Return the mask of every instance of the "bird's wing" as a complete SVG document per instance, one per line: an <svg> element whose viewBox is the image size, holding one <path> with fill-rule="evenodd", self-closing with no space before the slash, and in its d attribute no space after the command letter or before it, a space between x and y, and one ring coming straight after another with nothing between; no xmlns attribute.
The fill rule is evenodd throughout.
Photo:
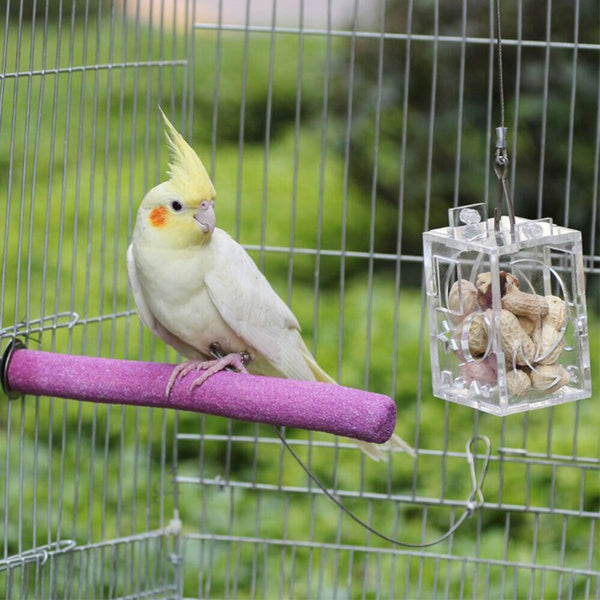
<svg viewBox="0 0 600 600"><path fill-rule="evenodd" d="M186 343L163 326L154 315L149 307L144 295L143 289L139 280L133 254L133 244L130 244L127 251L127 267L129 280L138 314L143 324L154 334L181 354L187 357L197 357L201 355L197 350Z"/></svg>
<svg viewBox="0 0 600 600"><path fill-rule="evenodd" d="M138 314L143 324L147 327L156 335L158 335L156 328L156 320L149 308L145 299L138 276L133 254L133 244L130 244L127 251L127 267L129 280Z"/></svg>
<svg viewBox="0 0 600 600"><path fill-rule="evenodd" d="M287 377L301 379L315 379L303 353L304 344L299 333L300 329L299 323L289 308L276 293L250 257L242 247L225 234L221 238L214 266L205 274L205 283L211 300L224 320L237 336L267 359L277 370Z"/></svg>

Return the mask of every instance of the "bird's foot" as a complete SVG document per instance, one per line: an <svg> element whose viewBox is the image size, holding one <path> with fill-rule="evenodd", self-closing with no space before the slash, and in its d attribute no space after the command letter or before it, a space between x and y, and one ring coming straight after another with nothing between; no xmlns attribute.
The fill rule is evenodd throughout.
<svg viewBox="0 0 600 600"><path fill-rule="evenodd" d="M210 345L210 352L215 360L193 360L178 365L174 368L167 385L166 390L166 396L168 397L175 383L182 378L194 370L199 371L203 371L201 375L191 383L189 390L190 394L193 389L201 385L210 377L214 374L222 370L233 370L237 372L248 373L245 365L249 364L253 358L250 353L244 351L237 353L225 353L220 345L216 342Z"/></svg>
<svg viewBox="0 0 600 600"><path fill-rule="evenodd" d="M202 365L208 361L198 360L193 360L178 365L174 367L166 387L166 397L168 398L173 387L176 382L180 379L184 377L193 370L198 370L203 368Z"/></svg>
<svg viewBox="0 0 600 600"><path fill-rule="evenodd" d="M200 363L196 368L196 370L203 370L202 374L196 379L192 383L189 388L190 393L197 387L201 385L210 377L216 373L226 369L248 374L248 372L245 366L246 360L244 356L240 353L230 353L220 358Z"/></svg>

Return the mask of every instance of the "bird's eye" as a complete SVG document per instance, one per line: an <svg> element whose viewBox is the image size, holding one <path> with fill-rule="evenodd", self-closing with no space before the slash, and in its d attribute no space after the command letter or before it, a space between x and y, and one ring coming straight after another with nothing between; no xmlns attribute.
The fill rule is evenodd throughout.
<svg viewBox="0 0 600 600"><path fill-rule="evenodd" d="M177 212L181 211L183 207L181 203L179 201L175 200L171 202L171 206L173 210Z"/></svg>

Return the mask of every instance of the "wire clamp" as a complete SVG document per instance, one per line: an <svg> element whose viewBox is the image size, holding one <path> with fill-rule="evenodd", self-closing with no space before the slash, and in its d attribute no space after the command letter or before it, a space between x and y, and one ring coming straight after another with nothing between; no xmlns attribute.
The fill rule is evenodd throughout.
<svg viewBox="0 0 600 600"><path fill-rule="evenodd" d="M179 566L182 562L182 557L175 553L169 553L168 558L169 562L174 566Z"/></svg>
<svg viewBox="0 0 600 600"><path fill-rule="evenodd" d="M468 500L465 506L465 509L468 517L470 518L478 507L479 507L478 503L473 500Z"/></svg>
<svg viewBox="0 0 600 600"><path fill-rule="evenodd" d="M179 516L178 511L176 511L174 516L169 522L165 530L165 534L170 535L176 536L180 534L182 529L182 522Z"/></svg>
<svg viewBox="0 0 600 600"><path fill-rule="evenodd" d="M515 227L515 217L513 200L510 193L509 186L509 162L507 147L507 128L503 126L496 128L496 145L494 165L494 171L498 179L498 192L497 203L494 212L494 228L497 235L500 231L500 224L503 202L506 202L508 213L511 235L514 235Z"/></svg>

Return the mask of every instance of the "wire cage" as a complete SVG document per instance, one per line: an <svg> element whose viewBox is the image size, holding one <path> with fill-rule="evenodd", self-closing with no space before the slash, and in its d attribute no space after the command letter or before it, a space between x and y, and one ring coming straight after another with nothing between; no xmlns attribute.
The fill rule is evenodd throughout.
<svg viewBox="0 0 600 600"><path fill-rule="evenodd" d="M0 331L2 351L13 337L51 352L176 363L181 358L141 326L127 281L125 258L138 205L148 189L165 179L167 161L159 105L199 153L216 184L218 223L246 248L302 324L304 338L323 368L342 384L391 395L398 407L397 433L416 448L416 458L397 452L386 463L369 461L346 438L288 428L279 433L336 499L375 530L414 546L392 544L353 520L312 481L269 426L162 409L99 404L42 396L0 397L0 594L8 598L361 597L598 598L600 594L600 415L598 397L501 418L432 397L420 233L446 224L448 208L495 200L491 139L497 122L494 5L467 1L457 2L230 0L7 0L0 12L0 92L1 230ZM593 384L598 384L600 321L600 243L598 233L600 147L599 6L595 0L560 3L520 0L501 4L511 185L518 214L527 218L547 218L582 232ZM489 464L482 482L486 452L481 435L490 440ZM473 507L473 474L481 497Z"/></svg>

